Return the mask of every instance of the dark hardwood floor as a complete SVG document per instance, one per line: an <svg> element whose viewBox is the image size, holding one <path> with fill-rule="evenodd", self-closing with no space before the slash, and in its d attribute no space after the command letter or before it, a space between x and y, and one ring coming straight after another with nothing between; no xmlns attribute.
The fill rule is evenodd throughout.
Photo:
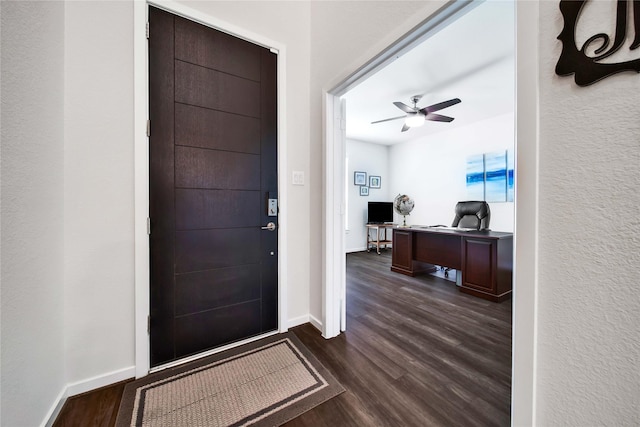
<svg viewBox="0 0 640 427"><path fill-rule="evenodd" d="M381 254L361 252L347 255L347 333L326 341L315 328L307 324L292 329L298 337L342 384L347 391L289 422L285 426L509 426L510 420L511 350L511 300L495 303L460 293L453 282L429 275L413 278L390 272L390 249ZM113 426L122 391L120 383L109 393L104 390L69 399L54 426Z"/></svg>
<svg viewBox="0 0 640 427"><path fill-rule="evenodd" d="M334 339L325 340L315 328L307 324L293 329L297 336L336 377L348 391L290 422L286 426L353 425L418 426L509 426L510 420L511 350L511 300L495 303L460 293L455 284L442 278L429 275L412 278L390 271L390 249L380 254L361 252L347 255L347 331Z"/></svg>
<svg viewBox="0 0 640 427"><path fill-rule="evenodd" d="M53 427L67 427L96 426L105 427L114 426L115 424L120 402L126 383L132 380L127 380L109 386L71 397L66 401L60 413L54 422Z"/></svg>

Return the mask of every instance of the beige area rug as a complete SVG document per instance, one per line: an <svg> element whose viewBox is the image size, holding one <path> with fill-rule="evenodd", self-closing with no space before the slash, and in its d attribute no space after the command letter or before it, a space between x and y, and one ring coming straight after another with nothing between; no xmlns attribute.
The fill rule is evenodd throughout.
<svg viewBox="0 0 640 427"><path fill-rule="evenodd" d="M344 389L304 346L292 332L274 336L175 368L149 375L126 385L117 419L116 427L133 426L275 426L283 424L344 391Z"/></svg>

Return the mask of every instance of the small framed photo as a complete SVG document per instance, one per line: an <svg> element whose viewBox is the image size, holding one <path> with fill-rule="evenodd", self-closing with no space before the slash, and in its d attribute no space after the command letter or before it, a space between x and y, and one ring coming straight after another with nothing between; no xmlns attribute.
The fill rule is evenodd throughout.
<svg viewBox="0 0 640 427"><path fill-rule="evenodd" d="M367 184L367 176L366 172L362 172L356 171L354 173L354 185L356 185L363 186Z"/></svg>
<svg viewBox="0 0 640 427"><path fill-rule="evenodd" d="M369 194L369 187L365 186L361 186L360 189L360 196L368 196Z"/></svg>
<svg viewBox="0 0 640 427"><path fill-rule="evenodd" d="M372 188L381 188L381 177L379 176L370 176L369 179L369 187Z"/></svg>

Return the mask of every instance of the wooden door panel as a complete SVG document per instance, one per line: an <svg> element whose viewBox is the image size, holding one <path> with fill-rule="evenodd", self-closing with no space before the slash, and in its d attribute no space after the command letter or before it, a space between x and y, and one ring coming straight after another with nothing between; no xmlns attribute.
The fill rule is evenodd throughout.
<svg viewBox="0 0 640 427"><path fill-rule="evenodd" d="M171 297L174 288L173 273L173 252L174 237L172 230L175 219L173 208L174 177L173 173L174 153L174 103L164 101L174 95L174 49L173 16L154 8L149 8L149 18L153 28L163 29L149 40L149 69L154 71L149 73L149 112L153 135L150 140L162 140L163 144L155 144L149 151L150 187L149 209L151 214L150 257L150 328L151 366L174 358L174 343L175 327L173 318L174 302ZM163 215L153 215L153 212L163 212ZM154 185L153 181L162 182L162 185Z"/></svg>
<svg viewBox="0 0 640 427"><path fill-rule="evenodd" d="M263 190L268 188L268 192L262 200L263 205L260 210L263 224L274 221L278 225L278 218L267 215L267 201L269 197L278 198L277 168L272 167L277 164L277 102L273 102L277 99L277 56L264 48L261 52L261 83L260 110L262 115L261 124L261 181ZM262 328L266 331L277 330L278 323L278 232L261 232L261 245L263 249L261 254L262 300L261 308L262 316Z"/></svg>
<svg viewBox="0 0 640 427"><path fill-rule="evenodd" d="M176 58L181 60L252 80L259 81L261 68L260 55L261 49L257 46L223 33L211 30L203 26L195 25L191 21L178 17L175 22L175 44Z"/></svg>
<svg viewBox="0 0 640 427"><path fill-rule="evenodd" d="M180 316L223 307L252 300L260 299L260 269L258 264L254 265L244 265L227 268L182 274L176 275L176 315Z"/></svg>
<svg viewBox="0 0 640 427"><path fill-rule="evenodd" d="M261 262L261 293L262 303L261 307L262 317L262 328L265 332L277 329L278 325L278 279L277 263L272 262L274 257L271 256L270 262ZM265 233L262 236L263 242L262 244L265 249L274 246L273 239ZM270 257L268 254L263 257ZM277 249L273 252L277 253ZM277 247L277 241L275 246Z"/></svg>
<svg viewBox="0 0 640 427"><path fill-rule="evenodd" d="M261 332L260 305L260 299L244 303L176 318L176 354L178 358L195 353L204 349L211 348L244 338L256 335Z"/></svg>
<svg viewBox="0 0 640 427"><path fill-rule="evenodd" d="M175 107L175 144L187 146L256 154L260 154L260 122L257 118L213 110L205 108L177 103Z"/></svg>
<svg viewBox="0 0 640 427"><path fill-rule="evenodd" d="M278 198L277 175L277 56L266 49L149 6L150 34L149 42L150 140L151 291L150 314L151 366L157 366L184 356L276 329L278 325L278 233L260 229L270 221L277 223L277 216L267 216L267 198Z"/></svg>
<svg viewBox="0 0 640 427"><path fill-rule="evenodd" d="M260 262L261 243L260 238L260 228L235 228L189 231L181 231L176 233L175 257L175 268L176 274L241 265L256 264Z"/></svg>
<svg viewBox="0 0 640 427"><path fill-rule="evenodd" d="M190 230L197 229L259 226L261 202L260 191L226 190L176 189L175 195L176 213L176 230Z"/></svg>
<svg viewBox="0 0 640 427"><path fill-rule="evenodd" d="M250 154L229 152L178 146L175 149L175 164L176 170L175 183L176 187L186 188L252 190L260 190L260 156Z"/></svg>
<svg viewBox="0 0 640 427"><path fill-rule="evenodd" d="M176 82L175 87L175 102L199 106L222 111L260 118L260 83L181 61L175 61Z"/></svg>

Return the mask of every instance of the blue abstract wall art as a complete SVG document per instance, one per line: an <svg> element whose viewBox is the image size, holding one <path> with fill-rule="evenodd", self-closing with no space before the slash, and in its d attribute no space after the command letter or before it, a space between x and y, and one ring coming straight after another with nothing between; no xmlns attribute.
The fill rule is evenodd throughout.
<svg viewBox="0 0 640 427"><path fill-rule="evenodd" d="M506 150L501 152L488 153L484 155L485 179L485 200L488 202L506 202L507 176L506 170L507 170Z"/></svg>
<svg viewBox="0 0 640 427"><path fill-rule="evenodd" d="M483 200L489 202L513 202L514 198L514 161L512 153L509 149L504 151L467 156L466 181L468 200Z"/></svg>
<svg viewBox="0 0 640 427"><path fill-rule="evenodd" d="M480 154L467 157L467 169L466 182L468 198L470 200L484 200L484 155Z"/></svg>

